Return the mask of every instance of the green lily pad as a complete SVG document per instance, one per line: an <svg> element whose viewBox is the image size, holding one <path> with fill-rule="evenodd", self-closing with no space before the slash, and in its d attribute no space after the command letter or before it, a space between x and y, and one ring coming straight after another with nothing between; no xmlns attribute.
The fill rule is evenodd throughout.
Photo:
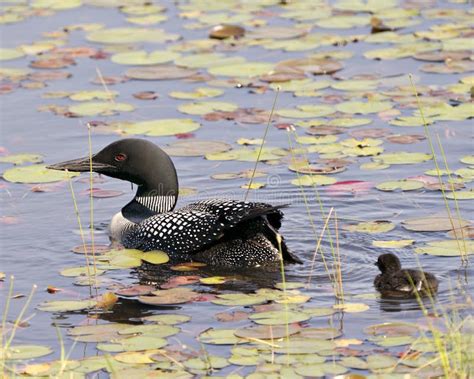
<svg viewBox="0 0 474 379"><path fill-rule="evenodd" d="M125 72L125 76L131 79L142 80L170 80L181 79L189 77L197 73L195 71L190 69L182 68L171 65L159 65L155 66L149 66L133 68L130 69Z"/></svg>
<svg viewBox="0 0 474 379"><path fill-rule="evenodd" d="M117 334L123 335L138 334L150 336L163 338L171 336L176 334L180 332L179 328L170 325L154 324L144 324L142 325L130 326L127 328L120 329Z"/></svg>
<svg viewBox="0 0 474 379"><path fill-rule="evenodd" d="M389 347L409 345L415 341L415 337L411 336L392 336L378 335L380 336L376 336L369 338L371 342L383 347Z"/></svg>
<svg viewBox="0 0 474 379"><path fill-rule="evenodd" d="M465 156L464 156L459 160L463 163L469 165L474 165L474 155L467 155Z"/></svg>
<svg viewBox="0 0 474 379"><path fill-rule="evenodd" d="M150 251L152 252L148 252L144 253L141 257L141 260L150 263L154 265L157 265L165 263L169 261L169 257L168 256L165 252L161 251Z"/></svg>
<svg viewBox="0 0 474 379"><path fill-rule="evenodd" d="M393 191L398 190L407 191L416 190L420 189L424 187L424 183L416 180L409 180L405 179L403 180L393 181L389 181L381 183L376 186L377 189L383 191Z"/></svg>
<svg viewBox="0 0 474 379"><path fill-rule="evenodd" d="M246 343L247 341L238 337L234 336L235 329L219 329L211 328L206 330L199 335L198 340L203 343L219 345L232 345Z"/></svg>
<svg viewBox="0 0 474 379"><path fill-rule="evenodd" d="M51 170L46 168L46 165L32 165L28 166L16 167L6 170L3 174L3 178L9 182L20 183L47 183L60 181L67 180L71 178L79 175L79 173L59 171L57 170Z"/></svg>
<svg viewBox="0 0 474 379"><path fill-rule="evenodd" d="M14 154L0 157L0 162L3 163L11 163L15 165L20 165L26 163L41 163L43 160L43 156L38 154L32 154L25 153L21 154Z"/></svg>
<svg viewBox="0 0 474 379"><path fill-rule="evenodd" d="M119 122L113 125L120 131L126 134L136 135L161 136L171 136L173 135L192 132L200 128L201 124L191 119L175 118L177 119L160 119L141 121L133 123Z"/></svg>
<svg viewBox="0 0 474 379"><path fill-rule="evenodd" d="M229 306L247 306L265 303L268 299L264 296L255 294L234 293L232 294L223 294L217 295L217 298L211 301L213 304Z"/></svg>
<svg viewBox="0 0 474 379"><path fill-rule="evenodd" d="M337 182L337 179L334 178L326 175L302 175L297 178L292 180L291 182L293 185L300 186L322 186L329 185L333 184Z"/></svg>
<svg viewBox="0 0 474 379"><path fill-rule="evenodd" d="M352 356L348 357L343 357L339 363L344 366L350 368L362 370L367 370L368 366L367 362L360 358Z"/></svg>
<svg viewBox="0 0 474 379"><path fill-rule="evenodd" d="M95 272L93 267L73 267L71 268L63 269L60 273L62 276L71 277L94 275L100 275L104 273L106 271L98 269L95 270Z"/></svg>
<svg viewBox="0 0 474 379"><path fill-rule="evenodd" d="M297 324L291 324L287 325L259 325L238 329L233 333L238 337L244 338L263 339L277 339L285 337L289 335L295 334L299 332L302 328Z"/></svg>
<svg viewBox="0 0 474 379"><path fill-rule="evenodd" d="M192 100L194 99L209 98L216 97L221 95L225 92L221 89L206 87L197 87L193 92L173 91L169 93L170 97L178 99L188 99Z"/></svg>
<svg viewBox="0 0 474 379"><path fill-rule="evenodd" d="M149 53L144 50L137 50L139 51L124 52L115 54L111 57L111 61L118 64L127 65L152 65L170 62L178 58L180 54L175 52L164 50L156 50Z"/></svg>
<svg viewBox="0 0 474 379"><path fill-rule="evenodd" d="M364 332L370 335L397 336L401 336L414 335L420 331L420 328L416 323L400 322L388 322L384 323L372 325L365 328Z"/></svg>
<svg viewBox="0 0 474 379"><path fill-rule="evenodd" d="M389 102L379 101L371 101L365 102L355 101L346 102L342 103L336 105L336 109L341 112L352 114L365 114L376 113L392 109L393 105Z"/></svg>
<svg viewBox="0 0 474 379"><path fill-rule="evenodd" d="M467 220L460 220L456 218L443 217L435 216L427 216L425 217L415 218L402 221L402 226L406 229L412 231L425 232L434 231L449 231L455 229L460 229L469 226L470 222Z"/></svg>
<svg viewBox="0 0 474 379"><path fill-rule="evenodd" d="M208 72L213 75L229 76L234 77L253 77L262 75L267 73L271 71L274 67L274 65L270 63L256 62L243 62L245 63L228 64L220 66L215 66L208 69Z"/></svg>
<svg viewBox="0 0 474 379"><path fill-rule="evenodd" d="M0 48L0 61L3 61L17 59L22 57L25 56L24 52L18 49L2 48Z"/></svg>
<svg viewBox="0 0 474 379"><path fill-rule="evenodd" d="M183 362L184 366L189 369L199 370L203 370L207 371L215 369L220 369L229 366L228 360L222 357L210 355L207 355L201 358L192 358L187 360Z"/></svg>
<svg viewBox="0 0 474 379"><path fill-rule="evenodd" d="M164 30L155 28L154 29L140 28L125 27L121 28L105 28L90 32L86 36L87 41L110 44L129 44L143 42L156 43L160 43L168 41L176 41L180 36L176 34L167 34Z"/></svg>
<svg viewBox="0 0 474 379"><path fill-rule="evenodd" d="M265 325L271 325L288 324L305 321L311 317L307 314L302 312L288 311L268 311L266 312L261 312L249 315L249 318L258 324Z"/></svg>
<svg viewBox="0 0 474 379"><path fill-rule="evenodd" d="M71 100L78 101L88 101L97 99L98 100L105 100L112 101L118 94L118 92L114 91L106 91L94 90L92 91L79 91L69 94L68 96Z"/></svg>
<svg viewBox="0 0 474 379"><path fill-rule="evenodd" d="M176 314L162 314L158 315L155 315L144 317L143 320L151 322L155 322L161 324L169 325L173 325L187 322L191 320L191 317L186 315Z"/></svg>
<svg viewBox="0 0 474 379"><path fill-rule="evenodd" d="M230 112L235 111L238 107L236 104L227 102L215 101L204 101L202 102L196 102L183 104L178 106L178 110L183 113L187 114L198 115L202 115L213 112L220 111Z"/></svg>
<svg viewBox="0 0 474 379"><path fill-rule="evenodd" d="M374 221L362 222L354 225L344 225L342 229L353 232L368 233L385 233L392 230L396 227L392 222L384 220L378 220Z"/></svg>
<svg viewBox="0 0 474 379"><path fill-rule="evenodd" d="M180 57L175 60L174 63L179 66L191 68L204 68L218 66L224 66L230 64L240 64L246 62L245 58L241 57L229 57L221 53L197 53L199 54L194 54Z"/></svg>
<svg viewBox="0 0 474 379"><path fill-rule="evenodd" d="M78 116L83 116L112 115L118 112L129 112L134 110L135 108L133 105L125 103L107 102L86 102L68 107L68 110L72 113Z"/></svg>
<svg viewBox="0 0 474 379"><path fill-rule="evenodd" d="M92 308L96 306L97 301L91 300L59 300L55 301L46 301L38 305L37 309L42 311L53 312L65 312L78 311Z"/></svg>
<svg viewBox="0 0 474 379"><path fill-rule="evenodd" d="M397 359L396 359L391 356L383 354L372 354L367 357L367 362L369 370L374 371L372 372L377 372L384 369L393 368L397 365Z"/></svg>
<svg viewBox="0 0 474 379"><path fill-rule="evenodd" d="M298 109L284 108L279 109L275 112L280 116L290 118L303 118L322 117L327 116L332 114L336 111L333 107L326 105L317 105L305 104L297 106Z"/></svg>
<svg viewBox="0 0 474 379"><path fill-rule="evenodd" d="M420 163L428 161L432 159L432 155L430 154L422 153L400 152L394 153L385 153L373 158L374 161L378 161L387 164L391 165L398 164L413 164Z"/></svg>
<svg viewBox="0 0 474 379"><path fill-rule="evenodd" d="M261 161L268 161L277 160L288 154L286 150L267 147L260 150L260 148L252 149L247 148L235 149L231 150L221 153L210 154L206 154L205 158L208 160L235 160L247 162L254 162L258 160Z"/></svg>
<svg viewBox="0 0 474 379"><path fill-rule="evenodd" d="M138 351L162 348L168 344L167 340L163 338L159 338L152 336L136 336L116 341L115 343L101 343L97 344L97 349L102 351L111 352L134 351Z"/></svg>
<svg viewBox="0 0 474 379"><path fill-rule="evenodd" d="M195 139L190 139L176 142L163 148L169 155L174 156L203 156L207 154L211 154L220 153L230 150L232 146L226 143L218 141L203 140Z"/></svg>
<svg viewBox="0 0 474 379"><path fill-rule="evenodd" d="M429 242L423 246L415 248L415 252L418 254L426 254L438 256L457 256L474 254L474 241L470 240L445 240L443 241L433 241Z"/></svg>
<svg viewBox="0 0 474 379"><path fill-rule="evenodd" d="M53 351L50 347L38 345L11 345L6 351L4 348L0 348L0 358L2 361L11 360L20 360L36 358L51 354Z"/></svg>
<svg viewBox="0 0 474 379"><path fill-rule="evenodd" d="M449 192L446 194L446 198L453 200L473 200L474 198L474 191L472 190L468 190L464 191L461 191Z"/></svg>

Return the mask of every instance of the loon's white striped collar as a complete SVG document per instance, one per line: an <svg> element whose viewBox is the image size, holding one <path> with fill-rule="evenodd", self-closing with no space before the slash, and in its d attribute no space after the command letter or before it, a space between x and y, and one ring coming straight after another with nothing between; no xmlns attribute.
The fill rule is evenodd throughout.
<svg viewBox="0 0 474 379"><path fill-rule="evenodd" d="M171 211L174 207L176 203L176 196L135 196L134 200L145 207L157 213L163 213Z"/></svg>

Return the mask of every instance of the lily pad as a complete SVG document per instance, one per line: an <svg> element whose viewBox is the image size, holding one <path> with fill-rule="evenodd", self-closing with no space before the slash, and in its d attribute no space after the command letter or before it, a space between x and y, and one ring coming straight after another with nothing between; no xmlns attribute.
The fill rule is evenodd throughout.
<svg viewBox="0 0 474 379"><path fill-rule="evenodd" d="M244 62L246 63L235 64L231 64L219 66L212 67L208 69L208 72L213 75L227 76L236 77L253 77L262 75L267 73L271 71L274 67L274 65L270 63L256 62Z"/></svg>
<svg viewBox="0 0 474 379"><path fill-rule="evenodd" d="M378 101L370 101L366 102L354 101L349 101L351 102L346 102L336 105L336 109L341 112L352 114L365 114L376 113L388 110L394 106L390 102Z"/></svg>
<svg viewBox="0 0 474 379"><path fill-rule="evenodd" d="M377 220L375 221L361 222L357 224L353 225L344 225L342 229L353 232L368 233L385 233L390 231L394 229L395 225L389 221L381 220Z"/></svg>
<svg viewBox="0 0 474 379"><path fill-rule="evenodd" d="M309 315L302 312L288 311L269 311L267 312L261 312L249 315L249 318L255 322L262 325L271 325L288 324L305 321L311 317Z"/></svg>
<svg viewBox="0 0 474 379"><path fill-rule="evenodd" d="M219 111L223 111L230 112L235 110L239 107L236 104L227 102L213 101L204 101L202 102L196 102L183 104L178 107L179 111L186 114L198 115L202 115L213 112Z"/></svg>
<svg viewBox="0 0 474 379"><path fill-rule="evenodd" d="M0 162L3 163L11 163L15 165L19 165L27 163L41 163L43 160L43 156L38 154L32 154L24 153L22 154L16 154L8 155L0 157Z"/></svg>
<svg viewBox="0 0 474 379"><path fill-rule="evenodd" d="M420 181L414 180L409 180L405 179L403 180L393 181L389 181L381 183L376 186L377 189L383 191L397 191L395 190L409 191L416 190L420 189L424 187L424 183Z"/></svg>
<svg viewBox="0 0 474 379"><path fill-rule="evenodd" d="M168 80L181 79L189 77L197 73L195 70L187 69L174 66L170 65L157 65L159 66L144 67L134 68L130 69L125 72L125 76L131 79L142 80Z"/></svg>
<svg viewBox="0 0 474 379"><path fill-rule="evenodd" d="M53 351L50 347L46 346L38 345L12 345L5 351L4 348L0 348L0 358L2 361L15 360L20 360L36 358L51 354Z"/></svg>
<svg viewBox="0 0 474 379"><path fill-rule="evenodd" d="M114 54L111 58L112 62L124 65L152 65L170 62L178 58L180 54L175 52L164 50L156 50L149 53L143 50L136 51L126 52Z"/></svg>
<svg viewBox="0 0 474 379"><path fill-rule="evenodd" d="M53 312L64 312L79 311L92 308L96 306L97 302L93 300L59 300L55 301L46 301L40 304L37 308L42 311Z"/></svg>
<svg viewBox="0 0 474 379"><path fill-rule="evenodd" d="M101 115L103 116L116 114L118 112L129 112L134 110L135 108L133 105L125 103L107 102L86 102L68 107L69 112L75 115L80 116L92 116Z"/></svg>
<svg viewBox="0 0 474 379"><path fill-rule="evenodd" d="M402 221L402 226L406 229L412 231L424 232L449 231L454 229L458 229L466 227L470 225L470 222L466 220L460 220L456 218L443 217L431 216L425 216L427 217L415 218Z"/></svg>
<svg viewBox="0 0 474 379"><path fill-rule="evenodd" d="M297 178L292 180L291 183L298 186L322 186L329 185L333 184L337 182L337 179L334 178L329 176L323 175L302 175Z"/></svg>
<svg viewBox="0 0 474 379"><path fill-rule="evenodd" d="M155 28L153 29L140 28L125 27L121 28L117 28L101 29L91 32L86 35L86 39L92 42L112 44L129 44L141 42L158 43L169 41L176 41L180 36L176 34L167 34L164 30Z"/></svg>
<svg viewBox="0 0 474 379"><path fill-rule="evenodd" d="M415 248L415 252L418 254L425 254L439 256L458 256L474 254L474 241L470 240L445 240L443 241L433 241L429 242L423 246Z"/></svg>
<svg viewBox="0 0 474 379"><path fill-rule="evenodd" d="M203 343L218 345L232 345L246 343L247 341L238 337L234 335L235 329L219 329L211 328L204 331L199 335L198 340Z"/></svg>
<svg viewBox="0 0 474 379"><path fill-rule="evenodd" d="M378 161L387 164L391 165L398 164L413 164L420 163L428 161L432 159L432 155L424 153L399 152L398 152L394 153L385 153L373 158L374 161Z"/></svg>
<svg viewBox="0 0 474 379"><path fill-rule="evenodd" d="M289 335L295 334L299 332L302 328L297 324L289 324L288 326L284 325L262 325L252 326L244 328L238 329L234 333L237 337L253 339L277 339L285 337Z"/></svg>
<svg viewBox="0 0 474 379"><path fill-rule="evenodd" d="M60 181L67 180L71 178L79 175L79 173L59 171L55 170L47 169L45 165L31 165L29 166L16 167L6 170L3 174L3 178L9 182L20 183L47 183Z"/></svg>
<svg viewBox="0 0 474 379"><path fill-rule="evenodd" d="M377 241L372 241L372 245L376 247L385 248L403 248L412 245L414 242L414 240L391 240L385 241L379 240Z"/></svg>
<svg viewBox="0 0 474 379"><path fill-rule="evenodd" d="M147 252L142 255L141 257L142 261L155 265L157 265L165 263L169 261L169 257L168 256L165 252L161 251L150 251L152 252Z"/></svg>
<svg viewBox="0 0 474 379"><path fill-rule="evenodd" d="M171 136L173 135L192 132L200 128L201 124L191 119L173 118L175 119L159 119L135 122L134 123L122 122L115 123L114 126L120 131L126 134L131 134L133 135L138 134L152 136Z"/></svg>

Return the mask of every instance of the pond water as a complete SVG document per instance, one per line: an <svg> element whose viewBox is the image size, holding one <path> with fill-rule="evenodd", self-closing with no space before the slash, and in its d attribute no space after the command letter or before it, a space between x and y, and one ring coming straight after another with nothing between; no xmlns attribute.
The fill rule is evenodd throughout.
<svg viewBox="0 0 474 379"><path fill-rule="evenodd" d="M320 376L347 374L425 377L454 373L465 376L473 367L464 354L449 354L449 363L442 365L432 337L439 331L448 350L468 353L472 346L472 263L463 262L473 251L471 218L473 213L472 98L472 8L464 1L300 1L150 1L75 0L59 1L4 2L1 23L1 130L0 161L5 180L0 183L1 216L0 295L3 315L3 348L14 330L13 345L22 356L22 345L48 346L44 354L36 347L22 359L1 358L4 372L12 371L11 376L107 377L111 371L116 377L163 377L222 376L258 378ZM106 270L97 289L74 284L79 278L59 274L66 268L85 266L85 255L71 252L82 241L68 180L38 184L34 173L11 180L15 168L41 163L30 156L20 163L17 154L39 154L46 164L88 155L88 122L93 152L126 135L147 139L163 147L185 144L172 154L182 191L178 206L213 197L246 198L248 177L219 180L210 176L253 171L263 135L267 135L255 178L247 199L288 205L281 231L291 249L304 263L285 266L286 292L275 288L282 280L281 272L256 269L232 271L204 266L190 272L164 265ZM394 252L406 267L422 267L440 279L437 297L420 305L416 299L382 299L373 286L378 254ZM150 306L122 295L109 309L43 312L46 301L87 299L92 294L114 293L137 283L162 288L177 288L168 305ZM94 175L94 188L100 189L93 201L94 244L108 245L106 227L111 217L134 196L129 183ZM175 314L190 316L172 332L140 329L130 334L142 339L127 345L118 325L105 336L91 330L89 343L73 341L71 327L111 323L142 325L144 316L169 315L173 324L181 320ZM85 174L71 179L87 244L91 243L89 177ZM235 337L257 323L251 319L272 310L277 316L266 315L276 334L293 335L288 339L260 335L250 329L250 338ZM246 30L240 38L210 39L209 30L218 24L237 24ZM214 150L207 146L194 156L185 156L197 139L222 142ZM137 76L150 75L147 67L168 67L158 80L136 80ZM60 359L62 345L70 362L58 373L53 365L35 366ZM440 191L430 141L439 167L451 173L441 177L447 191ZM19 326L13 327L34 284L37 288ZM180 304L173 296L183 296L183 287L200 293L189 301ZM453 322L464 337L451 345ZM219 276L224 283L206 284L198 279ZM162 125L143 126L143 121L169 119ZM227 330L218 342L209 328ZM93 366L92 357L106 354L108 358ZM415 91L429 127L423 126ZM220 304L227 293L244 295ZM140 49L156 55L126 54ZM387 330L370 326L391 322ZM375 34L370 22L384 31ZM422 222L414 232L413 219Z"/></svg>

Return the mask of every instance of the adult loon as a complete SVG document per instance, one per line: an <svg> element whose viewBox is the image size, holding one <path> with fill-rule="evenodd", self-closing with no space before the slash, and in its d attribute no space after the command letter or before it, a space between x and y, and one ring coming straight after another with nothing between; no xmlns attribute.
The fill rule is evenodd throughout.
<svg viewBox="0 0 474 379"><path fill-rule="evenodd" d="M437 292L438 286L438 281L434 275L430 273L412 269L402 269L399 258L393 254L389 253L380 255L375 265L380 269L381 273L375 278L374 283L375 287L383 294L396 297L409 297L416 296L417 292L420 296L429 295L433 296Z"/></svg>
<svg viewBox="0 0 474 379"><path fill-rule="evenodd" d="M109 227L111 239L119 241L127 248L133 248L145 251L156 250L166 251L172 260L193 260L217 266L240 267L258 266L280 261L280 250L285 263L302 263L288 249L283 239L278 233L283 215L280 209L286 206L274 206L264 203L219 199L212 199L196 202L174 211L178 196L178 178L173 162L165 152L150 141L140 139L128 138L113 142L92 157L92 163L89 157L72 160L48 166L52 169L79 172L89 171L92 165L92 171L136 184L138 188L135 197L113 217Z"/></svg>

